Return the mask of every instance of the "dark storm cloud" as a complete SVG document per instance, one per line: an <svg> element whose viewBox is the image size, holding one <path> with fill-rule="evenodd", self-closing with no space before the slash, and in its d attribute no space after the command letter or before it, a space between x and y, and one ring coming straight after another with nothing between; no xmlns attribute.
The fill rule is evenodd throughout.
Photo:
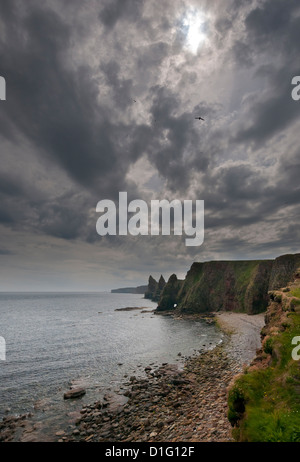
<svg viewBox="0 0 300 462"><path fill-rule="evenodd" d="M255 56L256 60L260 55L265 56L265 63L258 68L255 75L264 75L268 82L268 92L263 92L257 101L250 102L246 115L249 120L245 120L245 127L241 127L237 136L237 141L243 141L251 143L261 143L288 127L299 115L299 108L291 98L291 78L299 72L298 65L300 30L299 2L295 1L286 2L281 0L265 1L261 6L252 10L245 19L245 34L244 41L236 42L233 47L235 58L240 65L249 65ZM277 65L266 67L267 62L271 63L276 58Z"/></svg>
<svg viewBox="0 0 300 462"><path fill-rule="evenodd" d="M239 63L241 66L250 67L253 65L253 56L252 51L248 44L245 43L240 41L236 41L232 48L233 54L235 58Z"/></svg>
<svg viewBox="0 0 300 462"><path fill-rule="evenodd" d="M14 255L14 252L11 251L6 249L0 249L0 255L4 256L9 255Z"/></svg>
<svg viewBox="0 0 300 462"><path fill-rule="evenodd" d="M14 222L14 219L10 212L10 211L5 210L5 205L4 208L2 203L0 206L0 223L10 225Z"/></svg>
<svg viewBox="0 0 300 462"><path fill-rule="evenodd" d="M289 207L289 222L298 221L298 209L300 202L300 188L299 184L300 170L300 153L298 147L280 156L279 160L271 170L264 168L260 169L249 162L236 164L232 163L207 172L199 193L205 200L206 207L209 212L206 218L206 228L211 229L223 226L230 226L238 230L250 225L267 223L269 220L273 221L272 227L277 225L274 217L278 216L278 225L280 221L280 214Z"/></svg>
<svg viewBox="0 0 300 462"><path fill-rule="evenodd" d="M69 240L75 239L79 237L84 237L86 233L88 221L88 201L74 191L62 196L57 200L42 204L37 225L37 229L38 229L47 234L57 237Z"/></svg>
<svg viewBox="0 0 300 462"><path fill-rule="evenodd" d="M144 0L109 0L99 14L99 18L104 25L108 28L113 28L119 19L126 20L132 22L137 21L140 17L143 6Z"/></svg>
<svg viewBox="0 0 300 462"><path fill-rule="evenodd" d="M7 164L0 177L0 220L9 230L31 232L33 240L45 235L50 241L52 236L81 244L100 245L111 252L120 268L128 268L128 261L120 255L132 255L147 272L154 263L161 265L184 260L188 266L199 249L178 247L178 255L169 239L99 238L95 231L95 205L101 199L117 199L119 191L128 191L129 199L148 197L140 181L145 173L138 165L138 173L129 180L126 175L137 161L146 159L144 168L151 167L147 185L155 195L162 188L162 195L205 200L206 253L213 257L225 252L241 256L245 248L255 256L289 245L291 249L300 241L297 220L299 212L299 151L295 135L300 106L291 99L291 78L299 73L300 18L298 1L268 0L263 1L235 0L218 1L192 3L207 12L207 43L194 55L187 47L188 25L183 26L183 17L192 5L188 2L122 0L79 2L0 0L0 75L4 75L8 84L8 100L0 108L0 134L5 142ZM24 168L17 168L19 155L9 156L11 147L19 145L25 139L34 156L21 155ZM267 229L263 242L256 240L262 228ZM195 120L196 115L204 117L205 123ZM12 240L7 248L15 250Z"/></svg>
<svg viewBox="0 0 300 462"><path fill-rule="evenodd" d="M187 188L192 170L196 165L198 171L206 171L209 164L209 156L200 150L198 145L199 137L199 123L195 121L195 115L200 113L204 116L213 113L213 109L208 107L204 104L200 104L195 107L192 113L183 113L179 115L180 109L180 97L164 87L156 86L151 89L151 97L152 105L150 111L152 115L152 135L147 146L148 156L160 173L168 182L169 187L174 191L183 191Z"/></svg>
<svg viewBox="0 0 300 462"><path fill-rule="evenodd" d="M170 46L164 42L160 41L157 43L152 44L143 47L142 51L137 58L137 67L147 71L153 72L153 70L158 69L160 65L161 65L163 61L168 55L170 51Z"/></svg>
<svg viewBox="0 0 300 462"><path fill-rule="evenodd" d="M206 171L209 162L208 157L197 149L198 134L192 123L193 115L185 113L180 114L180 96L163 87L157 86L148 91L151 104L152 126L118 123L114 123L112 108L124 110L133 104L132 79L123 78L121 65L114 59L99 64L108 87L112 92L111 109L98 103L99 91L98 78L91 67L83 66L76 70L70 68L66 61L72 39L72 30L61 14L36 2L28 2L28 8L22 8L19 1L1 2L1 16L5 33L0 49L0 61L10 86L9 103L1 113L0 130L3 136L16 142L17 133L21 131L39 150L39 154L62 166L71 179L95 197L93 203L90 195L91 204L95 204L100 195L116 199L119 190L130 190L124 178L129 166L145 152L172 189L182 191L188 186L191 167ZM9 189L22 198L14 202L6 196L2 202L2 218L4 222L31 222L33 227L52 235L67 238L82 236L82 225L87 215L82 209L61 196L33 202L28 189L22 188L8 178L1 185L8 197ZM108 3L99 15L107 25L114 25L120 17L131 21L141 12L142 2L124 1ZM161 41L144 47L137 56L137 66L145 69L160 65L169 52L168 45Z"/></svg>
<svg viewBox="0 0 300 462"><path fill-rule="evenodd" d="M18 178L11 176L13 175L2 174L0 171L0 195L15 196L21 196L23 193L23 189Z"/></svg>
<svg viewBox="0 0 300 462"><path fill-rule="evenodd" d="M101 67L105 77L107 85L109 85L113 92L113 96L114 104L121 109L125 109L134 102L132 96L132 79L123 79L119 77L120 65L116 61L112 60L107 63L104 63Z"/></svg>
<svg viewBox="0 0 300 462"><path fill-rule="evenodd" d="M207 209L214 213L208 215L206 219L206 226L209 228L218 228L222 222L222 226L228 226L239 227L259 222L263 217L264 212L260 213L259 210L262 199L266 193L266 179L256 171L248 164L240 164L242 165L231 166L220 168L214 175L208 175L205 181L203 195Z"/></svg>
<svg viewBox="0 0 300 462"><path fill-rule="evenodd" d="M299 2L296 0L291 0L287 2L283 0L268 0L258 7L252 10L245 19L245 23L247 35L247 40L255 46L258 50L263 51L270 45L278 51L282 51L287 50L291 55L291 50L298 49L299 42L294 42L300 36L299 27L300 19L297 13L299 13Z"/></svg>
<svg viewBox="0 0 300 462"><path fill-rule="evenodd" d="M248 119L243 122L244 127L241 127L236 136L236 141L241 142L245 142L259 144L266 142L269 138L281 132L285 129L295 120L299 117L299 109L291 97L291 80L294 73L288 70L280 71L276 76L282 76L281 84L274 82L267 95L262 96L257 102L250 102L247 114Z"/></svg>
<svg viewBox="0 0 300 462"><path fill-rule="evenodd" d="M299 107L291 98L291 80L294 75L299 75L299 32L300 28L299 3L294 1L288 2L278 0L261 2L259 7L253 9L247 14L244 22L245 31L233 44L230 53L240 67L246 67L256 81L260 79L262 83L245 101L241 117L235 125L234 136L230 136L229 145L233 150L235 145L240 150L262 148L284 133L299 120ZM277 231L277 239L272 238L269 244L265 243L255 247L259 252L276 246L280 247L289 246L295 248L300 236L297 225L300 199L299 181L300 169L299 152L288 147L288 137L286 147L281 151L276 168L269 169L262 165L261 170L257 168L260 164L258 159L256 169L250 159L248 164L232 165L218 169L214 175L207 175L204 192L207 207L214 211L206 220L207 229L217 229L221 226L229 226L233 229L239 230L252 225L261 226L268 223L270 231ZM282 222L282 213L289 207L287 216L286 227ZM248 247L246 241L243 246Z"/></svg>
<svg viewBox="0 0 300 462"><path fill-rule="evenodd" d="M291 194L291 193L299 191L300 186L299 182L300 174L300 149L298 149L294 152L291 152L281 157L280 163L278 169L282 179L282 190L289 183L290 187L286 189L286 193Z"/></svg>
<svg viewBox="0 0 300 462"><path fill-rule="evenodd" d="M29 189L24 188L18 192L14 190L13 194L6 194L0 191L0 224L9 225L14 231L30 230L38 234L42 233L63 239L72 240L77 238L88 239L89 235L89 209L91 206L92 198L86 194L80 194L75 190L69 192L61 195L58 195L53 199L38 198L38 194L34 199ZM97 233L94 231L95 237ZM94 216L94 223L96 219Z"/></svg>
<svg viewBox="0 0 300 462"><path fill-rule="evenodd" d="M1 68L5 69L5 76L10 85L9 102L0 117L5 120L0 126L1 133L10 139L15 136L15 131L5 129L13 125L36 145L40 149L40 153L52 158L62 166L73 179L85 187L101 191L109 186L109 174L114 182L122 185L126 167L119 160L119 153L114 143L118 129L107 117L104 108L97 104L98 90L91 68L83 67L75 73L66 67L65 60L71 34L70 29L55 12L46 8L36 6L23 14L16 8L13 24L3 22L6 40L1 42L0 55ZM105 176L107 181L100 181ZM113 194L113 187L109 192Z"/></svg>
<svg viewBox="0 0 300 462"><path fill-rule="evenodd" d="M32 196L32 187L30 184L27 189L25 184L13 172L10 174L0 174L0 223L13 225L22 222L27 221L30 210L30 206L28 202Z"/></svg>

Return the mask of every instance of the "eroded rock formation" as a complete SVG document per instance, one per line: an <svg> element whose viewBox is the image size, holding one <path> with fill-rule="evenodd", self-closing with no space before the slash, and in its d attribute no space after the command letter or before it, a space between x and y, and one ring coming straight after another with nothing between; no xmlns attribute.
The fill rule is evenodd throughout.
<svg viewBox="0 0 300 462"><path fill-rule="evenodd" d="M284 287L300 264L300 254L285 255L273 260L236 261L218 261L199 263L193 263L184 281L178 281L176 275L172 275L162 291L157 308L157 312L175 310L181 313L198 313L216 311L233 311L254 314L265 311L268 303L268 291Z"/></svg>

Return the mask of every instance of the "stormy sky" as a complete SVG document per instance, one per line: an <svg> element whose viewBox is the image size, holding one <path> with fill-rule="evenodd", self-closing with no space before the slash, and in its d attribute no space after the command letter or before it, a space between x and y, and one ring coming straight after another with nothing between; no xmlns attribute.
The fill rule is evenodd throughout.
<svg viewBox="0 0 300 462"><path fill-rule="evenodd" d="M0 101L0 251L1 267L0 290L108 290L115 287L145 284L150 273L157 278L161 273L167 278L174 272L183 277L193 261L272 258L285 253L299 252L300 172L300 102L292 100L292 78L300 74L300 0L34 0L0 0L0 75L6 79L7 101ZM201 247L185 247L184 236L99 236L96 232L96 205L102 198L117 201L119 191L127 191L129 199L205 200L205 241ZM204 117L205 122L194 120L198 116Z"/></svg>

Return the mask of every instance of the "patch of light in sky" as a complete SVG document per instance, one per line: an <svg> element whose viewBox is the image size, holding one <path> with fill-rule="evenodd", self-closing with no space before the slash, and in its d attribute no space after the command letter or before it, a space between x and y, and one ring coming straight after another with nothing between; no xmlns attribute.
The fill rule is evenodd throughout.
<svg viewBox="0 0 300 462"><path fill-rule="evenodd" d="M205 32L205 27L206 18L203 12L196 10L190 10L186 15L183 20L183 25L186 29L186 40L187 46L189 50L196 54L199 46L201 44L206 40L207 36Z"/></svg>

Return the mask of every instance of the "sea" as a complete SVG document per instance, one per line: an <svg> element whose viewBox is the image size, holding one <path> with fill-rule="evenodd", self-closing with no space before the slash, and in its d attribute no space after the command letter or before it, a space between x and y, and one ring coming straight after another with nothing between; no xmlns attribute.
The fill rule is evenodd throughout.
<svg viewBox="0 0 300 462"><path fill-rule="evenodd" d="M0 419L6 414L19 414L31 412L39 415L39 419L50 422L88 403L92 403L101 399L108 390L116 392L131 375L140 376L145 375L145 366L159 367L162 363L177 363L179 368L183 366L184 359L205 350L212 348L223 341L223 334L216 327L201 320L175 319L169 316L154 315L156 304L137 294L93 293L2 293L0 295L0 337L5 338L6 348L5 360L0 360ZM71 386L78 386L86 388L86 394L81 400L67 401L63 399L63 395ZM115 310L128 307L144 307L140 310L122 311Z"/></svg>

